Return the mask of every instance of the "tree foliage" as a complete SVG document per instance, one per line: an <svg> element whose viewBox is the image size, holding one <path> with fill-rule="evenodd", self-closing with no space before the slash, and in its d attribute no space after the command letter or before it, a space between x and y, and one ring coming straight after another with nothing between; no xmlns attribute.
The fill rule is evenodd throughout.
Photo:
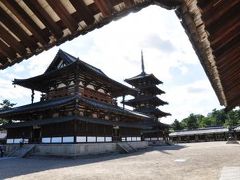
<svg viewBox="0 0 240 180"><path fill-rule="evenodd" d="M11 103L9 100L5 99L0 103L0 109L3 110L12 108L15 104L16 105L15 103Z"/></svg>
<svg viewBox="0 0 240 180"><path fill-rule="evenodd" d="M214 109L206 116L204 116L200 114L195 114L191 113L188 117L181 120L182 121L175 120L172 125L172 129L176 131L176 130L180 130L184 129L191 130L199 128L202 128L214 126L218 126L231 127L235 126L240 125L240 110L232 110L228 112L225 112L224 109L216 110L218 109Z"/></svg>
<svg viewBox="0 0 240 180"><path fill-rule="evenodd" d="M174 131L178 130L182 130L183 128L180 122L176 119L175 120L172 125L173 130L176 130Z"/></svg>
<svg viewBox="0 0 240 180"><path fill-rule="evenodd" d="M3 102L0 103L0 110L4 110L12 108L15 104L16 105L15 103L11 103L9 100L5 99L1 101ZM0 118L0 125L4 124L8 122L7 120L3 119Z"/></svg>

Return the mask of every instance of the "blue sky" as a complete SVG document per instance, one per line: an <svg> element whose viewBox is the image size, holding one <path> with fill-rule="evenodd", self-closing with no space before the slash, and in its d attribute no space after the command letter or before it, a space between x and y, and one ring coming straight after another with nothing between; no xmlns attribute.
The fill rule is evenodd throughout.
<svg viewBox="0 0 240 180"><path fill-rule="evenodd" d="M100 29L94 31L58 46L4 70L0 71L0 99L9 99L19 105L28 104L31 100L31 91L18 86L14 88L10 82L15 78L28 78L43 73L50 63L56 54L59 48L103 70L104 73L116 80L127 85L123 80L141 73L141 49L144 53L145 69L146 73L152 73L164 83L158 87L167 93L159 97L163 100L170 103L159 108L165 112L169 112L173 115L166 118L161 118L161 122L167 123L171 123L176 119L180 120L192 113L200 113L205 115L215 108L221 108L216 96L192 47L178 19L173 11L169 11L156 6L150 6L137 13L133 13L119 20L114 21ZM37 93L35 101L39 101L39 96Z"/></svg>

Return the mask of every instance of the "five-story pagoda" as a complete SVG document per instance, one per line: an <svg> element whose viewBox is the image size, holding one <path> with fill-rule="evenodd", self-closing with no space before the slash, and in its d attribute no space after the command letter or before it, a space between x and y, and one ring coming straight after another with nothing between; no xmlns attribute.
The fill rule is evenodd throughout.
<svg viewBox="0 0 240 180"><path fill-rule="evenodd" d="M148 74L145 72L143 54L141 51L141 60L142 72L138 75L128 79L125 79L126 82L134 87L137 93L135 94L135 98L133 99L127 100L123 102L125 104L134 108L134 111L136 111L144 113L149 115L152 116L152 119L148 119L145 123L153 127L152 128L151 130L143 131L143 135L146 141L147 140L160 140L166 137L166 131L168 130L168 126L158 121L159 118L171 115L172 114L164 112L157 108L158 106L162 106L168 104L168 103L160 99L157 95L160 95L166 93L156 86L164 83L158 79L152 74Z"/></svg>

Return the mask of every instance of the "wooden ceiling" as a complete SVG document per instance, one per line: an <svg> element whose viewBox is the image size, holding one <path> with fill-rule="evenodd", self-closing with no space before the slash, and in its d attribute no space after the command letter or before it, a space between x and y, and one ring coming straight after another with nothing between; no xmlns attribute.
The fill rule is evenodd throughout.
<svg viewBox="0 0 240 180"><path fill-rule="evenodd" d="M225 105L229 109L234 107L240 105L240 28L240 0L0 0L0 69L4 69L12 65L59 44L72 39L80 35L84 35L90 31L100 27L129 13L138 11L145 7L153 4L158 5L167 9L176 9L176 13L180 20L207 75L219 99L221 105Z"/></svg>
<svg viewBox="0 0 240 180"><path fill-rule="evenodd" d="M123 16L130 12L141 10L143 8L152 4L157 4L169 9L173 9L179 4L179 0L99 0L0 0L0 69L3 69L39 53L53 46L58 45L77 36L86 34L88 32L94 29L99 28L113 20Z"/></svg>

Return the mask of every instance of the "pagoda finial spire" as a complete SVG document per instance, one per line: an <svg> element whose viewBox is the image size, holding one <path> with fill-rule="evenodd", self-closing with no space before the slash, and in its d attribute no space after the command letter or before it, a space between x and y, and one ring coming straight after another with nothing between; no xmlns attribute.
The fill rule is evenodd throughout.
<svg viewBox="0 0 240 180"><path fill-rule="evenodd" d="M144 60L143 55L143 51L141 49L141 63L142 69L142 73L145 74Z"/></svg>

